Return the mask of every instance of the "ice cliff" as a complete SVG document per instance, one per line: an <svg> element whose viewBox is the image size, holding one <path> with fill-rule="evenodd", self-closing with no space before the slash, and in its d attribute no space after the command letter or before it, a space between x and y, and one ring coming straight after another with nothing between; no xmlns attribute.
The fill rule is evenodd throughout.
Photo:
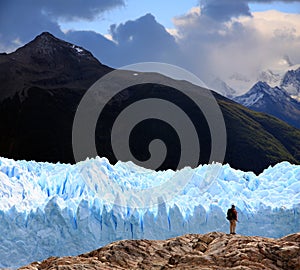
<svg viewBox="0 0 300 270"><path fill-rule="evenodd" d="M236 204L240 222L236 228L239 234L272 237L278 237L300 231L300 167L284 162L269 168L257 176L253 173L234 170L228 165L213 164L200 166L194 169L188 168L175 172L170 170L156 172L139 167L130 162L119 162L113 166L104 158L89 159L74 165L16 161L0 157L0 267L16 267L53 256L75 255L96 249L113 241L123 239L164 239L188 233L206 233L212 231L228 232L228 223L225 217L225 213L232 203Z"/></svg>

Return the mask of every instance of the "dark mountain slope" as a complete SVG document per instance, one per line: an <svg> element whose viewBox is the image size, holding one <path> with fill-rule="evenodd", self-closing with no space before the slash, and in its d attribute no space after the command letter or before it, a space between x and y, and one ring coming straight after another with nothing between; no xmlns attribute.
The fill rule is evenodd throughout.
<svg viewBox="0 0 300 270"><path fill-rule="evenodd" d="M71 130L75 111L84 93L98 78L111 71L112 69L102 64L89 52L79 47L61 40L46 32L38 36L34 40L10 54L0 54L0 119L1 123L0 144L0 155L17 159L24 159L55 162L73 162L71 139Z"/></svg>
<svg viewBox="0 0 300 270"><path fill-rule="evenodd" d="M72 127L75 113L79 103L87 89L100 77L112 70L103 65L88 52L83 49L55 38L48 33L44 33L27 45L10 54L0 55L0 123L0 155L9 158L43 161L74 163L72 147ZM300 131L270 116L254 112L219 95L214 93L224 115L228 137L225 161L235 168L259 172L268 166L284 160L294 163L300 163ZM124 90L106 106L100 117L96 131L96 143L99 155L107 157L113 164L117 161L112 151L110 133L113 122L120 112L130 104L138 100L151 97L165 99L178 106L185 111L194 124L198 133L201 147L200 163L208 163L210 154L211 140L207 122L201 111L186 98L172 88L158 84L142 84ZM167 158L159 169L176 168L180 154L180 144L176 132L168 125L154 119L140 123L132 132L130 147L137 159L144 160L149 157L148 146L153 139L161 138L165 143L168 149ZM205 98L205 89L184 82L176 81L176 85L192 87L201 97Z"/></svg>
<svg viewBox="0 0 300 270"><path fill-rule="evenodd" d="M0 54L0 80L1 84L0 99L2 100L8 97L12 97L17 93L22 100L26 95L29 88L34 86L49 89L65 88L74 89L87 89L92 83L112 69L102 64L89 52L80 47L71 44L63 41L55 37L49 33L45 32L35 38L34 40L10 54Z"/></svg>
<svg viewBox="0 0 300 270"><path fill-rule="evenodd" d="M299 163L300 157L300 147L298 139L299 139L300 131L292 127L276 118L266 114L255 112L235 103L231 104L227 101L219 101L222 110L224 115L228 136L227 146L228 144L229 146L226 153L225 161L230 161L231 166L245 170L249 170L249 166L262 169L275 164L283 160L288 160L294 163Z"/></svg>

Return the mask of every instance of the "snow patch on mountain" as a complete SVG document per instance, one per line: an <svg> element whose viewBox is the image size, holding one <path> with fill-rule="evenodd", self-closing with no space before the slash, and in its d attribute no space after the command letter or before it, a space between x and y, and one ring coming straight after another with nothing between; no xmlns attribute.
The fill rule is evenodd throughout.
<svg viewBox="0 0 300 270"><path fill-rule="evenodd" d="M235 101L247 107L250 107L255 105L257 106L262 103L266 102L266 98L270 98L271 99L275 102L280 102L280 100L284 99L288 99L290 98L288 94L283 90L278 87L272 87L265 82L261 81L257 83L245 94L234 98L234 102Z"/></svg>
<svg viewBox="0 0 300 270"><path fill-rule="evenodd" d="M227 86L235 90L236 92L235 96L241 95L245 93L256 83L260 81L265 82L272 87L278 87L282 88L292 95L296 95L298 98L299 87L300 83L299 82L300 79L295 79L295 77L299 77L299 75L295 76L295 71L299 69L300 71L300 64L293 64L290 60L288 56L283 56L283 57L274 62L267 67L263 67L259 70L253 71L246 74L240 72L236 72L232 74L227 75L226 77L222 77L222 81L224 81Z"/></svg>
<svg viewBox="0 0 300 270"><path fill-rule="evenodd" d="M289 94L297 98L300 98L300 65L299 68L294 70L289 70L285 75L282 80L281 85L282 88L286 90Z"/></svg>
<svg viewBox="0 0 300 270"><path fill-rule="evenodd" d="M81 48L74 45L72 45L72 48L76 50L79 55L81 53L85 51Z"/></svg>
<svg viewBox="0 0 300 270"><path fill-rule="evenodd" d="M285 72L280 71L278 72L270 70L265 70L267 71L262 71L259 75L257 79L260 81L262 81L268 83L271 87L275 87L279 85L281 85L280 84L285 73Z"/></svg>

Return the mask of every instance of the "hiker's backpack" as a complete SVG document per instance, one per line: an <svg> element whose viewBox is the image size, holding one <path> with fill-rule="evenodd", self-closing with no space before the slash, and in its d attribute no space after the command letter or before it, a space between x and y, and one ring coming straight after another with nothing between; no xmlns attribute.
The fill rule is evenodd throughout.
<svg viewBox="0 0 300 270"><path fill-rule="evenodd" d="M232 220L233 218L233 213L232 209L228 209L227 213L227 217L225 217L229 220Z"/></svg>

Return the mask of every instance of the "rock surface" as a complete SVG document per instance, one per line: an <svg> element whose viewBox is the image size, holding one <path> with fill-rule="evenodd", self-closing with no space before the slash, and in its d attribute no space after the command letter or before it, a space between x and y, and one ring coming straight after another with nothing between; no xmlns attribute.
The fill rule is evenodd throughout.
<svg viewBox="0 0 300 270"><path fill-rule="evenodd" d="M227 235L223 233L215 232L203 235L195 234L191 234L162 241L152 240L125 240L116 242L94 251L74 257L64 257L62 258L52 257L42 262L35 262L28 266L19 268L23 270L60 269L167 269L233 269L255 269L259 270L266 269L280 269L295 270L300 269L300 233L289 235L280 239L276 239L257 237L250 237L238 235Z"/></svg>

